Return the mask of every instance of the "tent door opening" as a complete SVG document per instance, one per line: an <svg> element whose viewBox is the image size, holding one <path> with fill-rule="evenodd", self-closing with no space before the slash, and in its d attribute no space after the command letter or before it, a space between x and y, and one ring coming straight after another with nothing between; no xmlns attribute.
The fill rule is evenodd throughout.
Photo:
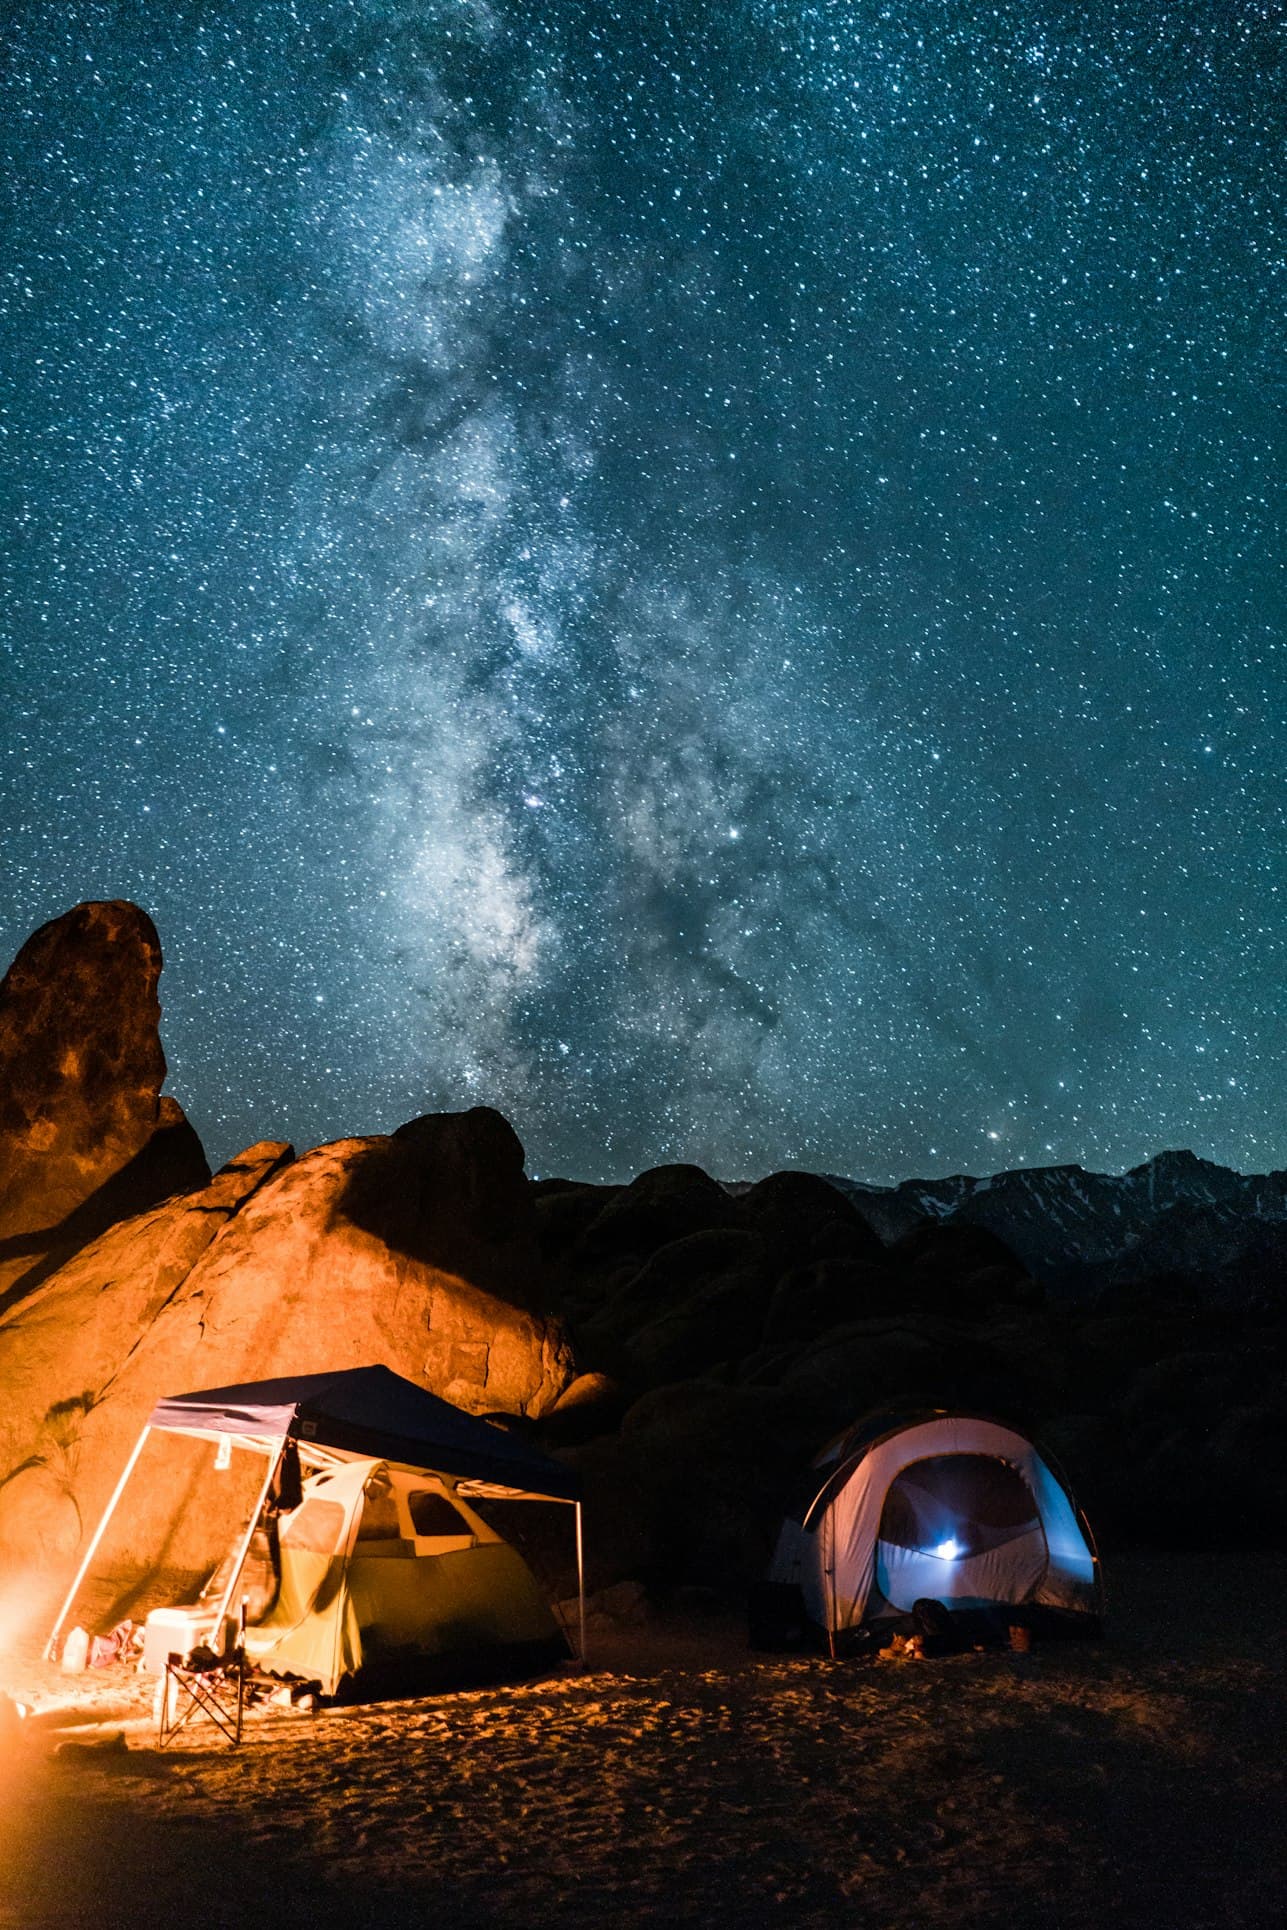
<svg viewBox="0 0 1287 1930"><path fill-rule="evenodd" d="M876 1586L891 1612L906 1615L918 1599L929 1597L961 1608L1030 1601L1042 1584L1049 1564L1049 1551L1036 1499L1020 1472L997 1456L973 1453L951 1453L924 1458L902 1469L886 1490L876 1551Z"/></svg>

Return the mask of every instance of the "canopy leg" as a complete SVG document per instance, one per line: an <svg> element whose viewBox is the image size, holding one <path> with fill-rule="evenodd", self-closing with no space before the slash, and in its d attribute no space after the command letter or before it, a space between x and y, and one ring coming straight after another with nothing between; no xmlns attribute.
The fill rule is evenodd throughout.
<svg viewBox="0 0 1287 1930"><path fill-rule="evenodd" d="M579 1616L579 1651L580 1659L583 1669L587 1664L586 1617L582 1512L582 1505L579 1500L575 1505L576 1547L578 1580Z"/></svg>
<svg viewBox="0 0 1287 1930"><path fill-rule="evenodd" d="M255 1530L258 1525L271 1485L285 1451L286 1442L283 1438L275 1455L270 1453L267 1472L240 1546L236 1560L213 1622L213 1633L221 1637L231 1601L241 1577Z"/></svg>
<svg viewBox="0 0 1287 1930"><path fill-rule="evenodd" d="M101 1519L59 1612L45 1648L45 1658L54 1661L58 1636L82 1583L141 1452L150 1430L150 1424L144 1427Z"/></svg>

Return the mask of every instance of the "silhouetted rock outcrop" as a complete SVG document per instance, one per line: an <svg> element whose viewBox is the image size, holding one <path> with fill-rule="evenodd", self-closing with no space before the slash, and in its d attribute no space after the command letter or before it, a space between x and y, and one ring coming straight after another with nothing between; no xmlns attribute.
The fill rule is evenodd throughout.
<svg viewBox="0 0 1287 1930"><path fill-rule="evenodd" d="M729 1226L696 1232L661 1246L628 1280L611 1292L603 1308L578 1329L587 1360L607 1363L613 1372L640 1374L645 1383L702 1370L712 1360L741 1352L755 1343L772 1284L763 1243L750 1229Z"/></svg>
<svg viewBox="0 0 1287 1930"><path fill-rule="evenodd" d="M744 1226L744 1215L722 1187L699 1168L691 1165L669 1165L645 1171L611 1198L586 1229L579 1242L578 1257L583 1261L636 1268L659 1248L697 1233Z"/></svg>
<svg viewBox="0 0 1287 1930"><path fill-rule="evenodd" d="M606 1206L620 1194L623 1188L559 1179L532 1182L531 1192L536 1214L543 1258L548 1262L562 1258L582 1237Z"/></svg>
<svg viewBox="0 0 1287 1930"><path fill-rule="evenodd" d="M0 985L0 1307L30 1291L54 1266L116 1221L210 1178L199 1140L175 1100L160 1095L167 1069L159 1035L158 979L163 965L159 941L151 920L131 903L86 903L43 926L26 942Z"/></svg>
<svg viewBox="0 0 1287 1930"><path fill-rule="evenodd" d="M771 1259L778 1272L828 1258L877 1265L884 1259L884 1245L849 1197L825 1179L804 1172L778 1172L755 1184L741 1196L740 1205L768 1247Z"/></svg>
<svg viewBox="0 0 1287 1930"><path fill-rule="evenodd" d="M1188 1155L1163 1155L1117 1180L1073 1168L870 1189L793 1172L719 1189L695 1168L662 1168L608 1194L563 1181L539 1191L538 1214L551 1216L547 1249L582 1367L610 1371L630 1399L622 1423L611 1405L588 1403L568 1440L589 1484L592 1569L598 1585L635 1575L661 1586L755 1577L775 1535L784 1494L826 1440L870 1409L954 1406L1009 1418L1052 1444L1104 1536L1178 1545L1281 1542L1287 1517L1286 1294L1282 1175L1248 1180ZM1063 1296L1051 1296L1032 1255L1046 1254Z"/></svg>
<svg viewBox="0 0 1287 1930"><path fill-rule="evenodd" d="M996 1234L984 1227L955 1220L948 1222L922 1222L893 1243L889 1258L904 1269L909 1298L929 1309L968 1318L985 1317L992 1309L1011 1304L1031 1304L1041 1299L1041 1290L1021 1261Z"/></svg>

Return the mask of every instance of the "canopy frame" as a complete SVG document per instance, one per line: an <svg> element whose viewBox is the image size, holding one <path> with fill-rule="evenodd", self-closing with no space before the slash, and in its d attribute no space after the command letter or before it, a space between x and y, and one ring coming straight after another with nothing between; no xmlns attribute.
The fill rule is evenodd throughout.
<svg viewBox="0 0 1287 1930"><path fill-rule="evenodd" d="M59 1635L84 1582L108 1526L119 1505L151 1431L159 1431L266 1454L267 1470L220 1602L211 1615L209 1629L212 1635L223 1627L270 1490L288 1445L295 1442L302 1461L320 1467L340 1465L372 1456L309 1438L312 1424L301 1420L298 1401L289 1411L279 1407L280 1426L270 1424L242 1431L194 1420L187 1424L180 1418L182 1397L160 1403L141 1431L61 1605L44 1650L47 1659L55 1660ZM448 1470L386 1454L374 1457L403 1469L446 1476L465 1497L528 1501L572 1507L575 1511L575 1536L578 1594L577 1659L583 1669L588 1666L587 1651L583 1513L581 1498L509 1485L487 1478L458 1475Z"/></svg>

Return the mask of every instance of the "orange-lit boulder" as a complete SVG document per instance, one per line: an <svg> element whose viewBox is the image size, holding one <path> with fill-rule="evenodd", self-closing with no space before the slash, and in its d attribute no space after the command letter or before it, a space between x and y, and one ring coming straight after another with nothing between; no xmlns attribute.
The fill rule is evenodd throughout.
<svg viewBox="0 0 1287 1930"><path fill-rule="evenodd" d="M153 922L132 903L84 903L33 933L0 983L0 1307L18 1300L64 1259L115 1222L171 1194L205 1183L210 1173L198 1139L176 1101L160 1094L167 1069L158 1031L161 952Z"/></svg>
<svg viewBox="0 0 1287 1930"><path fill-rule="evenodd" d="M379 1360L470 1411L540 1412L552 1405L571 1377L571 1359L560 1332L540 1314L541 1276L532 1209L522 1172L522 1147L500 1115L480 1107L467 1114L425 1118L389 1137L353 1139L317 1148L255 1195L197 1265L156 1339L178 1372L174 1390L288 1372L303 1373Z"/></svg>
<svg viewBox="0 0 1287 1930"><path fill-rule="evenodd" d="M140 1347L146 1351L158 1317L181 1291L198 1260L249 1196L293 1158L291 1147L269 1141L249 1148L221 1170L205 1187L118 1224L89 1245L0 1317L0 1381L6 1396L0 1411L0 1558L42 1567L70 1557L114 1480L138 1432L137 1399L121 1401L118 1384Z"/></svg>
<svg viewBox="0 0 1287 1930"><path fill-rule="evenodd" d="M498 1113L477 1110L419 1120L390 1137L347 1140L318 1148L292 1163L286 1147L254 1147L202 1189L111 1230L0 1321L0 1380L13 1396L0 1432L0 1556L39 1549L42 1565L63 1568L100 1511L146 1417L159 1397L198 1388L380 1362L469 1410L538 1414L554 1404L574 1373L563 1331L540 1312L541 1272L520 1143ZM177 1500L162 1484L147 1499L148 1526L162 1529Z"/></svg>

